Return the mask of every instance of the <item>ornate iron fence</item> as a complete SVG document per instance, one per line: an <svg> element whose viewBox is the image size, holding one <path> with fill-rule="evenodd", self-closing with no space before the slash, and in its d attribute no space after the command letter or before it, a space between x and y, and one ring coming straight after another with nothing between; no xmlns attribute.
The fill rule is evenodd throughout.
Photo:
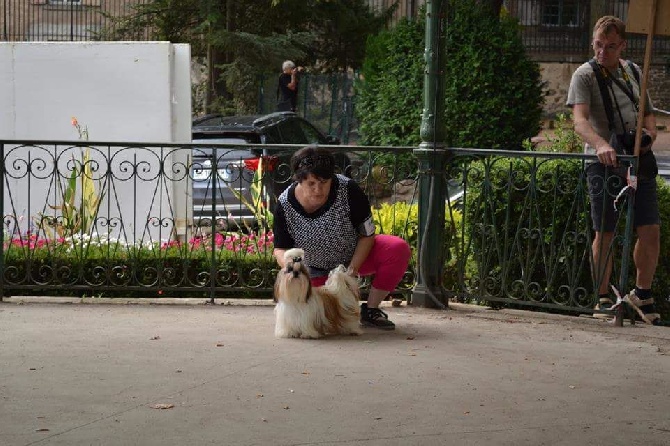
<svg viewBox="0 0 670 446"><path fill-rule="evenodd" d="M259 147L265 155L254 158L239 154L250 146L182 144L132 144L128 143L0 141L3 230L0 248L0 297L16 294L35 294L131 296L269 296L276 270L272 254L271 209L276 194L289 183L291 174L285 161L295 146ZM445 238L443 247L432 247L430 261L443 262L445 296L463 300L499 302L580 312L592 312L598 279L592 278L590 264L592 238L584 167L590 156L548 153L455 149L444 173L447 184L445 215L430 216L434 223L444 225ZM415 255L401 287L406 291L413 286L417 269L418 211L418 177L430 172L418 172L411 148L334 146L342 171L360 183L369 196L379 232L401 235L414 247ZM608 252L615 260L615 277L627 277L629 234L629 212L623 210L615 241Z"/></svg>

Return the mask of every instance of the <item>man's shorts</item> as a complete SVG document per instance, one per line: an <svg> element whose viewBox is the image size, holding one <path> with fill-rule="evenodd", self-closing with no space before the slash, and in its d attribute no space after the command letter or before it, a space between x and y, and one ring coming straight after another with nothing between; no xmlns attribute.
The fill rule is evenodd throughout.
<svg viewBox="0 0 670 446"><path fill-rule="evenodd" d="M607 170L607 179L605 166L601 163L592 163L586 168L588 188L591 205L591 213L594 231L601 232L614 232L618 216L618 212L614 208L614 200L626 184L626 179L618 175L613 174L611 170ZM638 186L635 193L634 208L634 218L633 223L634 227L660 224L660 218L658 203L656 177L642 179L638 178Z"/></svg>

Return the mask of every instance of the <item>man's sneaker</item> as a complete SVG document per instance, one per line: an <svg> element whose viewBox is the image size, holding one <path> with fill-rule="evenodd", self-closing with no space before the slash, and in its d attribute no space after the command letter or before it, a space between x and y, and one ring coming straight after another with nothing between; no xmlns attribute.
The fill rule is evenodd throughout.
<svg viewBox="0 0 670 446"><path fill-rule="evenodd" d="M361 312L360 321L361 325L365 326L374 327L385 330L395 330L395 324L388 320L388 316L385 312L378 308L368 308L367 303L361 303Z"/></svg>
<svg viewBox="0 0 670 446"><path fill-rule="evenodd" d="M613 308L614 302L608 297L600 297L598 303L595 308L596 312L593 315L594 318L607 318L613 316Z"/></svg>
<svg viewBox="0 0 670 446"><path fill-rule="evenodd" d="M639 298L633 289L622 299L631 306L645 323L652 325L660 325L660 314L656 311L653 298L643 299Z"/></svg>

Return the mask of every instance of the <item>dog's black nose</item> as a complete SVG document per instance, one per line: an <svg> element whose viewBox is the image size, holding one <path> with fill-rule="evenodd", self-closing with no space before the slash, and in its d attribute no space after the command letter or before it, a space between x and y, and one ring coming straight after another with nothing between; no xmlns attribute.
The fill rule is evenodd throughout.
<svg viewBox="0 0 670 446"><path fill-rule="evenodd" d="M300 275L300 272L298 270L294 270L293 273L293 277L296 278Z"/></svg>

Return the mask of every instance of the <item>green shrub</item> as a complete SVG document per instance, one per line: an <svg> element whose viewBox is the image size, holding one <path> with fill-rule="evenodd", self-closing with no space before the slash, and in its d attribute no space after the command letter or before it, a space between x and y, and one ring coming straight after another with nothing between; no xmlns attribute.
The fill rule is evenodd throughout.
<svg viewBox="0 0 670 446"><path fill-rule="evenodd" d="M525 53L516 19L506 15L500 18L490 15L473 0L451 0L448 6L449 16L446 39L447 43L445 101L446 145L453 147L467 147L521 149L524 140L536 135L539 131L543 97L539 67ZM363 81L358 83L357 113L359 118L362 144L371 145L404 145L417 146L420 141L419 133L423 103L423 86L425 35L425 22L423 17L414 21L404 20L392 29L368 39L366 57L362 72Z"/></svg>
<svg viewBox="0 0 670 446"><path fill-rule="evenodd" d="M34 234L14 235L4 245L4 280L3 287L5 295L19 295L23 293L66 296L103 295L110 297L167 297L183 295L187 292L189 297L209 297L213 276L217 295L234 292L240 297L259 295L251 292L263 287L270 288L274 282L276 263L272 253L272 234L241 234L228 232L211 236L194 237L187 242L168 241L157 243L132 244L101 236L82 235L70 238L48 239ZM35 290L34 285L43 286L43 290Z"/></svg>
<svg viewBox="0 0 670 446"><path fill-rule="evenodd" d="M493 297L525 300L530 299L540 302L590 308L593 299L589 257L590 229L581 161L491 157L480 161L473 161L469 168L468 186L469 190L466 202L465 226L471 242L469 251L475 260L477 268L475 277L479 287Z"/></svg>
<svg viewBox="0 0 670 446"><path fill-rule="evenodd" d="M415 269L418 256L418 236L419 230L418 205L400 201L395 203L384 203L372 211L373 217L378 233L396 235L407 241L412 249L412 262L411 269ZM455 289L458 279L457 257L459 252L463 219L460 211L446 207L445 212L445 222L443 248L445 266L443 272L443 284L450 289ZM405 283L406 288L411 288L414 283Z"/></svg>

